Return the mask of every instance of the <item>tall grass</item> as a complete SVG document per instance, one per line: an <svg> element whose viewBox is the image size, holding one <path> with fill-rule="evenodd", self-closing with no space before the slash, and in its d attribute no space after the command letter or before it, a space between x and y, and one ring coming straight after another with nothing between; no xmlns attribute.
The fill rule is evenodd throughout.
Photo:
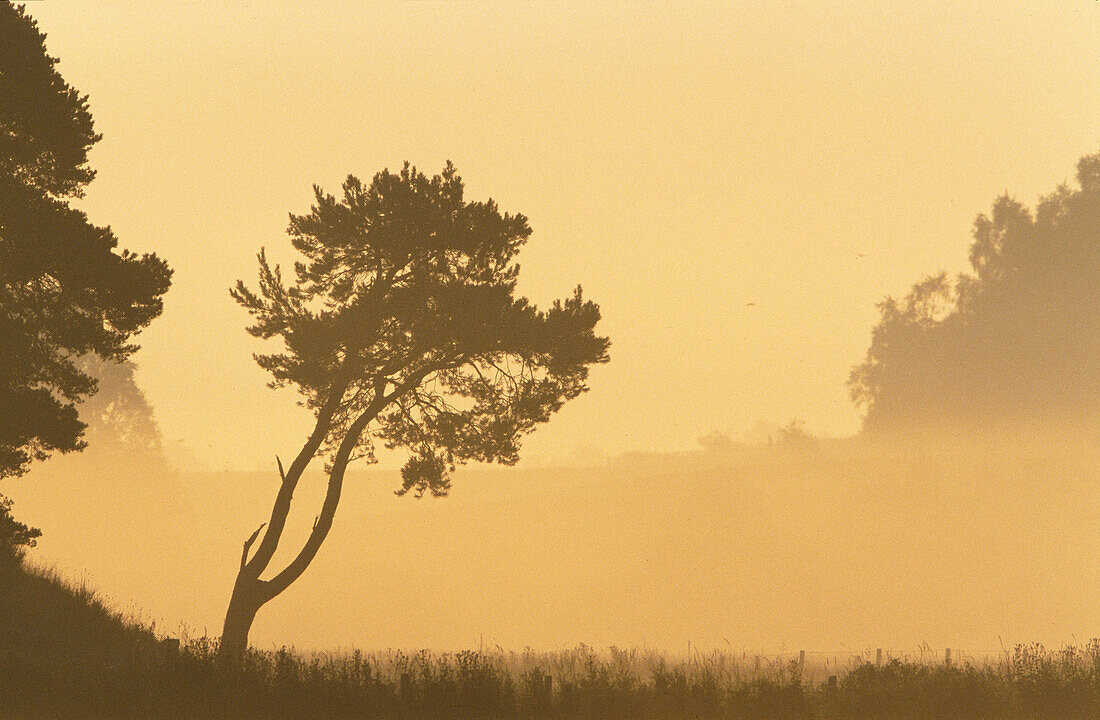
<svg viewBox="0 0 1100 720"><path fill-rule="evenodd" d="M154 628L113 611L88 588L66 583L52 572L26 568L18 558L0 559L0 719L225 718L335 718L620 718L815 719L1056 718L1060 720L1100 717L1100 642L1050 652L1039 646L1019 646L993 662L953 664L893 660L884 664L856 663L833 680L820 680L797 660L757 661L726 652L698 653L685 659L643 650L578 648L548 653L479 650L459 653L356 652L334 655L297 653L292 650L250 651L242 665L231 670L216 663L216 642L204 637L181 642L159 637Z"/></svg>

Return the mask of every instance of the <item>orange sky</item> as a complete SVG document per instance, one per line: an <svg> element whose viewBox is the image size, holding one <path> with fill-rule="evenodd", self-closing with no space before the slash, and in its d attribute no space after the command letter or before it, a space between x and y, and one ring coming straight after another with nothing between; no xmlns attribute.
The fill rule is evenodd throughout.
<svg viewBox="0 0 1100 720"><path fill-rule="evenodd" d="M257 249L288 262L287 213L307 211L314 182L334 190L348 172L365 177L408 160L429 172L453 159L472 198L494 197L505 210L527 214L535 233L521 257L523 291L542 305L581 283L604 310L602 330L613 338L612 363L592 372L590 393L569 405L527 443L527 461L557 462L586 444L607 452L688 447L716 428L737 435L759 421L804 420L811 431L847 435L859 425L844 382L868 346L876 302L934 271L964 269L972 218L1005 189L1029 204L1071 175L1077 158L1100 148L1100 4L1092 0L1016 3L885 2L881 3L551 4L298 2L172 3L51 1L30 4L67 81L88 95L102 140L91 157L99 174L83 204L96 222L112 225L125 247L159 252L176 270L164 315L143 335L139 377L169 443L183 443L211 467L267 468L274 453L294 454L310 424L290 393L272 393L249 356L259 345L243 331L247 319L226 292L237 277L254 278Z"/></svg>

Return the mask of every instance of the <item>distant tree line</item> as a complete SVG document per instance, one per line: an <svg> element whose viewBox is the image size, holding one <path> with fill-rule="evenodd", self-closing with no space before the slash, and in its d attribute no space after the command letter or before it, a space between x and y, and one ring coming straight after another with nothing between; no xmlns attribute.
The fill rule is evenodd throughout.
<svg viewBox="0 0 1100 720"><path fill-rule="evenodd" d="M943 273L921 280L903 299L888 298L879 305L881 315L864 361L852 370L849 383L852 399L865 411L864 434L878 436L933 429L988 431L1049 427L1075 427L1093 421L1100 406L1100 154L1083 157L1077 165L1077 188L1062 185L1039 202L1034 212L1006 195L996 200L989 215L979 215L974 225L970 259L972 270L953 279Z"/></svg>

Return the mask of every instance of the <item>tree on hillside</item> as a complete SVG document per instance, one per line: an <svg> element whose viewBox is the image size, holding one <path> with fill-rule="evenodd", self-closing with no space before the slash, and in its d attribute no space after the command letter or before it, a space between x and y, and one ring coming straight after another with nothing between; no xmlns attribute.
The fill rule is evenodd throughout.
<svg viewBox="0 0 1100 720"><path fill-rule="evenodd" d="M522 436L544 422L568 400L583 393L590 364L607 362L609 340L593 333L600 316L598 306L582 297L581 289L543 312L515 293L519 267L513 259L531 232L525 216L501 213L494 202L465 202L461 179L451 164L431 179L407 165L399 173L380 172L367 187L349 175L340 200L315 188L315 203L309 214L291 217L288 233L305 261L295 263L296 282L288 285L261 252L258 293L239 282L231 295L253 315L252 335L282 339L286 352L257 356L258 363L273 375L272 386L295 386L317 418L312 433L285 472L268 521L245 544L220 643L222 658L233 661L246 650L248 631L259 608L282 592L302 574L327 536L340 498L345 469L356 458L374 459L375 442L409 451L397 494L444 496L450 487L449 472L465 461L516 463ZM261 579L279 544L295 487L312 458L327 453L328 492L308 538L294 559L268 580ZM264 533L251 559L248 552L262 529Z"/></svg>
<svg viewBox="0 0 1100 720"><path fill-rule="evenodd" d="M864 433L871 435L904 432L914 429L947 429L964 427L985 431L1008 429L1021 422L1072 426L1093 417L1100 408L1100 154L1082 158L1077 167L1077 189L1063 185L1040 201L1034 213L1006 195L995 202L990 215L980 215L975 222L970 257L972 272L952 280L942 273L916 284L905 298L884 300L865 361L852 370L849 385L853 400L865 409Z"/></svg>
<svg viewBox="0 0 1100 720"><path fill-rule="evenodd" d="M75 404L95 392L96 381L73 362L78 355L94 355L109 361L122 361L136 350L130 339L162 311L161 297L169 287L171 271L159 257L116 250L118 242L109 228L93 225L85 214L69 206L68 199L79 198L95 173L88 165L88 151L98 139L86 99L66 83L55 68L57 61L46 53L45 37L22 7L0 0L0 478L23 474L32 460L42 460L54 451L66 452L83 448L83 427Z"/></svg>

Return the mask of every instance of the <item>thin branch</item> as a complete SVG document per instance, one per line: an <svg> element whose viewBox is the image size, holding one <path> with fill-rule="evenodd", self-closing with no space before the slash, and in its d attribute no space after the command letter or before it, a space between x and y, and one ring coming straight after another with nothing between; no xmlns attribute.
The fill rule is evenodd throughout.
<svg viewBox="0 0 1100 720"><path fill-rule="evenodd" d="M459 414L458 409L454 406L447 403L444 397L438 394L434 394L426 396L418 392L415 389L410 392L413 402L423 411L424 407L434 410L438 414ZM437 400L442 403L442 408L433 401Z"/></svg>
<svg viewBox="0 0 1100 720"><path fill-rule="evenodd" d="M240 565L240 570L243 572L247 563L248 554L251 547L256 540L260 532L267 524L266 522L261 524L253 534L243 543L243 547ZM281 471L281 463L280 465L280 473Z"/></svg>
<svg viewBox="0 0 1100 720"><path fill-rule="evenodd" d="M419 440L424 444L427 440L427 434L411 415L402 401L397 404L402 414L415 431L419 437ZM413 391L414 403L416 402L415 397L415 391Z"/></svg>
<svg viewBox="0 0 1100 720"><path fill-rule="evenodd" d="M490 359L486 358L483 360L497 370L499 376L502 376L512 383L513 387L518 387L519 384L511 372L510 365L508 371L506 371ZM505 357L506 361L508 361L507 355Z"/></svg>

